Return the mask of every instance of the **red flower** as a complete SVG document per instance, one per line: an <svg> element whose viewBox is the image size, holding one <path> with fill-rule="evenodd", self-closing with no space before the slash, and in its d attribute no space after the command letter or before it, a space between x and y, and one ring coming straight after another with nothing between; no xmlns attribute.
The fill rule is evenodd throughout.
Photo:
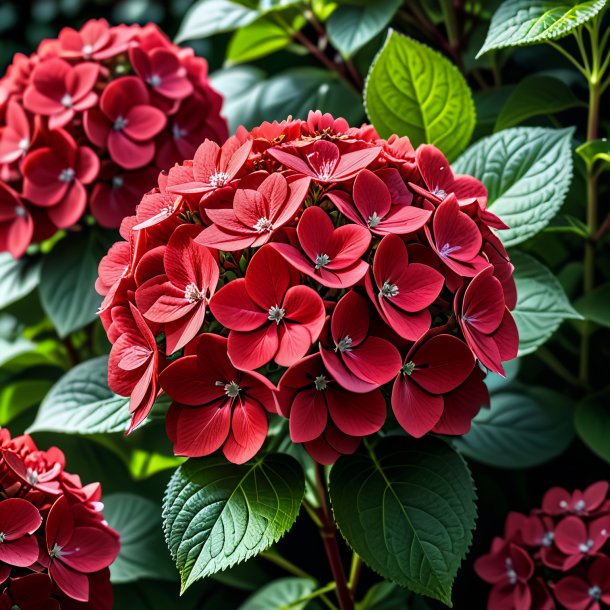
<svg viewBox="0 0 610 610"><path fill-rule="evenodd" d="M171 354L183 347L196 336L202 325L210 297L214 294L219 277L218 263L207 247L199 245L194 239L200 231L199 227L192 225L184 225L177 228L165 249L164 263L165 274L153 277L140 286L136 293L136 301L139 309L147 320L163 325L166 337L166 353Z"/></svg>
<svg viewBox="0 0 610 610"><path fill-rule="evenodd" d="M266 411L277 411L274 386L264 377L254 372L244 372L235 368L227 356L227 339L216 335L203 334L190 346L188 354L168 366L161 375L161 384L165 392L175 401L169 409L167 417L167 432L174 446L174 454L195 457L209 455L222 447L225 458L234 463L243 463L255 455L265 440L268 428Z"/></svg>
<svg viewBox="0 0 610 610"><path fill-rule="evenodd" d="M292 365L284 374L280 381L278 398L281 413L290 419L290 435L293 442L303 443L308 452L312 447L312 456L315 460L320 455L319 443L310 444L321 437L327 439L335 436L362 437L377 432L385 422L386 410L385 400L381 391L377 389L363 394L358 394L347 391L338 385L324 367L320 354L313 354ZM333 455L330 464L343 452L336 449L332 453L330 444L326 453ZM322 457L322 463L329 463L328 457ZM330 436L328 436L329 428L334 428Z"/></svg>
<svg viewBox="0 0 610 610"><path fill-rule="evenodd" d="M561 579L554 585L553 590L558 601L568 610L601 610L601 601L605 605L610 605L610 558L604 557L597 557L588 567L586 573L581 576L568 576Z"/></svg>
<svg viewBox="0 0 610 610"><path fill-rule="evenodd" d="M108 377L110 389L123 396L130 396L130 410L132 417L128 432L132 430L144 420L150 411L157 396L157 378L159 363L158 349L154 336L148 327L140 312L130 303L129 308L123 307L113 308L112 313L114 328L117 338L111 350L108 367Z"/></svg>
<svg viewBox="0 0 610 610"><path fill-rule="evenodd" d="M83 58L99 61L115 56L127 50L128 44L135 34L135 29L122 25L110 28L107 21L103 19L97 20L92 19L86 22L79 31L66 27L61 30L58 37L59 45L59 51L62 57L77 59Z"/></svg>
<svg viewBox="0 0 610 610"><path fill-rule="evenodd" d="M475 365L474 358L465 343L451 335L441 334L415 344L406 356L392 390L392 407L399 424L411 435L418 438L431 431L440 420L444 409L444 395L456 389L469 377Z"/></svg>
<svg viewBox="0 0 610 610"><path fill-rule="evenodd" d="M456 293L455 302L455 308L459 325L470 348L483 365L489 369L503 375L504 370L501 362L513 359L517 356L519 339L517 328L512 316L505 305L502 285L493 275L493 267L488 267L478 274L472 281L465 290L460 290Z"/></svg>
<svg viewBox="0 0 610 610"><path fill-rule="evenodd" d="M400 336L411 341L417 340L430 328L432 319L428 308L438 297L443 287L444 277L432 267L419 263L410 263L407 248L401 238L395 235L387 235L381 241L376 251L373 266L374 288L369 273L366 277L366 285L368 294L384 321Z"/></svg>
<svg viewBox="0 0 610 610"><path fill-rule="evenodd" d="M327 195L341 213L355 223L368 228L373 233L377 235L397 234L404 235L415 232L423 227L431 216L431 211L411 206L412 195L405 185L397 170L393 169L379 170L376 174L364 168L356 177L353 184L352 198L343 191L331 191Z"/></svg>
<svg viewBox="0 0 610 610"><path fill-rule="evenodd" d="M18 195L8 186L0 181L0 251L7 251L11 253L14 258L19 258L24 254L32 239L34 228L32 218L29 212L23 204Z"/></svg>
<svg viewBox="0 0 610 610"><path fill-rule="evenodd" d="M9 574L2 570L2 564L18 567L28 567L37 561L39 554L39 547L36 537L31 535L42 525L42 517L37 508L27 500L19 498L10 498L0 501L0 570L5 577Z"/></svg>
<svg viewBox="0 0 610 610"><path fill-rule="evenodd" d="M602 517L587 524L577 516L567 516L557 526L555 530L554 541L557 547L566 557L562 564L562 571L569 570L585 558L597 555L610 536L610 516Z"/></svg>
<svg viewBox="0 0 610 610"><path fill-rule="evenodd" d="M88 575L108 567L118 556L120 546L117 536L107 527L95 527L78 523L73 509L65 497L61 497L53 505L49 513L46 525L46 547L50 557L49 574L56 585L69 597L75 600L85 602L90 600Z"/></svg>
<svg viewBox="0 0 610 610"><path fill-rule="evenodd" d="M389 341L373 336L368 336L370 319L369 308L366 300L352 290L342 297L335 308L331 318L330 331L334 347L319 346L325 367L336 381L344 388L352 392L361 393L369 392L385 384L395 377L401 366L400 352Z"/></svg>
<svg viewBox="0 0 610 610"><path fill-rule="evenodd" d="M298 285L299 275L273 249L266 247L256 253L249 264L245 279L237 279L227 284L211 299L210 308L218 322L231 330L228 341L228 353L234 365L239 368L249 370L258 368L273 359L281 366L290 366L302 358L317 339L324 323L325 313L323 301L312 288Z"/></svg>
<svg viewBox="0 0 610 610"><path fill-rule="evenodd" d="M576 490L571 494L566 490L558 487L554 487L548 490L545 494L542 503L542 511L550 515L561 515L573 513L579 515L588 515L595 514L603 505L607 495L609 487L609 483L605 481L600 481L589 486L584 491Z"/></svg>
<svg viewBox="0 0 610 610"><path fill-rule="evenodd" d="M302 215L297 228L298 238L302 251L292 245L280 243L272 243L273 248L277 251L295 268L316 280L322 285L332 288L349 288L362 279L368 268L368 264L359 258L368 250L371 239L370 232L364 228L356 225L345 225L335 229L332 220L321 208L313 206L306 209Z"/></svg>
<svg viewBox="0 0 610 610"><path fill-rule="evenodd" d="M439 205L434 214L432 224L432 234L428 226L424 227L429 242L440 258L451 270L461 276L472 277L490 264L481 254L482 242L481 233L476 223L466 213L461 210L456 198L452 193Z"/></svg>
<svg viewBox="0 0 610 610"><path fill-rule="evenodd" d="M0 610L13 610L17 608L25 610L60 610L59 602L51 597L52 593L52 582L47 574L30 574L22 577L12 579L9 586L0 596Z"/></svg>
<svg viewBox="0 0 610 610"><path fill-rule="evenodd" d="M8 102L5 119L6 123L4 127L0 128L0 164L10 164L22 158L28 150L31 144L31 129L29 120L21 105L12 100Z"/></svg>
<svg viewBox="0 0 610 610"><path fill-rule="evenodd" d="M37 65L32 75L31 85L26 89L24 96L24 106L31 112L49 117L49 128L54 129L65 126L74 117L76 112L81 112L94 106L98 99L93 90L98 78L100 67L94 63L83 63L73 66L59 58L52 58Z"/></svg>
<svg viewBox="0 0 610 610"><path fill-rule="evenodd" d="M166 118L163 112L150 104L150 98L145 86L139 78L129 76L112 81L105 89L100 101L100 109L89 110L84 116L84 128L89 139L99 147L108 149L111 157L117 164L126 169L135 169L148 164L154 159L155 146L152 140L166 125Z"/></svg>
<svg viewBox="0 0 610 610"><path fill-rule="evenodd" d="M169 48L160 47L147 51L137 46L132 46L129 51L130 61L135 71L156 93L173 100L180 100L192 94L193 86L187 76L186 68L182 65L175 51Z"/></svg>
<svg viewBox="0 0 610 610"><path fill-rule="evenodd" d="M241 145L235 138L231 138L220 148L217 143L207 139L197 150L193 159L192 172L193 176L191 181L171 186L167 188L172 193L205 195L230 184L236 177L246 162L252 146L252 141L250 140Z"/></svg>
<svg viewBox="0 0 610 610"><path fill-rule="evenodd" d="M197 239L198 243L228 251L233 251L251 247L259 247L270 241L275 231L287 223L293 220L305 200L310 184L309 178L285 178L280 172L269 175L261 172L252 175L252 180L243 179L236 191L231 209L207 209L206 212L213 224L204 230Z"/></svg>
<svg viewBox="0 0 610 610"><path fill-rule="evenodd" d="M361 170L368 166L379 154L381 147L369 147L352 150L342 153L335 143L324 140L317 140L313 143L297 148L292 147L288 149L278 148L269 149L269 154L286 167L322 183L338 182L352 178Z"/></svg>

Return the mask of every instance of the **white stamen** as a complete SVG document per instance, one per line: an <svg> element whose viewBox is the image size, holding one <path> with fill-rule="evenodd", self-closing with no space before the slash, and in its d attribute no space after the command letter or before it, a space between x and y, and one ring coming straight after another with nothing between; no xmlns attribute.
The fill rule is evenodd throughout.
<svg viewBox="0 0 610 610"><path fill-rule="evenodd" d="M72 106L72 97L67 93L65 93L62 97L60 101L61 104L66 108L71 108Z"/></svg>
<svg viewBox="0 0 610 610"><path fill-rule="evenodd" d="M176 124L175 123L172 127L172 135L174 139L175 140L179 140L185 137L188 133L189 132L185 129L181 128Z"/></svg>
<svg viewBox="0 0 610 610"><path fill-rule="evenodd" d="M258 233L269 232L273 231L273 225L271 221L266 217L261 217L253 227Z"/></svg>
<svg viewBox="0 0 610 610"><path fill-rule="evenodd" d="M582 499L578 501L577 501L574 506L576 512L581 512L585 510L586 506L586 504L584 500Z"/></svg>
<svg viewBox="0 0 610 610"><path fill-rule="evenodd" d="M6 536L7 535L3 532L0 532L0 544L4 543Z"/></svg>
<svg viewBox="0 0 610 610"><path fill-rule="evenodd" d="M236 398L241 390L238 384L234 381L225 384L223 381L216 381L215 384L217 386L224 386L224 390L227 396L231 398Z"/></svg>
<svg viewBox="0 0 610 610"><path fill-rule="evenodd" d="M409 361L402 366L400 370L400 373L404 375L408 375L410 376L413 372L415 368L415 363L411 361Z"/></svg>
<svg viewBox="0 0 610 610"><path fill-rule="evenodd" d="M352 347L353 339L347 335L336 344L335 352L339 351L340 353L347 352L352 352Z"/></svg>
<svg viewBox="0 0 610 610"><path fill-rule="evenodd" d="M308 153L307 158L310 163L311 167L316 167L316 172L318 176L321 180L328 180L333 174L336 164L336 160L327 160L320 163L313 159L319 156L319 152Z"/></svg>
<svg viewBox="0 0 610 610"><path fill-rule="evenodd" d="M49 552L50 557L53 558L57 558L62 557L65 553L62 552L63 547L55 543L51 550Z"/></svg>
<svg viewBox="0 0 610 610"><path fill-rule="evenodd" d="M440 199L443 200L447 195L446 191L437 186L433 189L432 193Z"/></svg>
<svg viewBox="0 0 610 610"><path fill-rule="evenodd" d="M441 257L445 258L452 254L452 253L461 249L461 246L457 245L458 246L452 246L451 247L449 243L445 243L440 250L440 253Z"/></svg>
<svg viewBox="0 0 610 610"><path fill-rule="evenodd" d="M316 390L320 391L324 391L327 387L327 381L324 376L325 375L319 375L319 376L315 378L314 383Z"/></svg>
<svg viewBox="0 0 610 610"><path fill-rule="evenodd" d="M124 180L122 176L118 175L114 176L112 180L112 184L113 188L121 188L124 184Z"/></svg>
<svg viewBox="0 0 610 610"><path fill-rule="evenodd" d="M546 532L543 536L541 540L541 542L542 546L549 547L551 546L554 540L554 532Z"/></svg>
<svg viewBox="0 0 610 610"><path fill-rule="evenodd" d="M59 180L65 182L72 182L74 179L76 171L72 168L66 168L61 171L59 176Z"/></svg>
<svg viewBox="0 0 610 610"><path fill-rule="evenodd" d="M151 75L150 77L146 79L146 81L150 86L154 88L158 87L162 84L162 80L160 76L158 75Z"/></svg>
<svg viewBox="0 0 610 610"><path fill-rule="evenodd" d="M275 321L278 326L281 320L285 317L285 309L276 305L271 307L268 311L268 319L271 321Z"/></svg>
<svg viewBox="0 0 610 610"><path fill-rule="evenodd" d="M505 561L507 577L511 585L516 585L518 578L518 576L515 570L514 570L512 561L509 557Z"/></svg>
<svg viewBox="0 0 610 610"><path fill-rule="evenodd" d="M18 149L22 150L20 151L26 152L28 149L30 145L30 141L28 138L24 137L19 141L18 145Z"/></svg>
<svg viewBox="0 0 610 610"><path fill-rule="evenodd" d="M378 216L376 212L372 212L374 213L368 218L367 222L367 226L371 229L373 229L377 227L380 223L382 219Z"/></svg>
<svg viewBox="0 0 610 610"><path fill-rule="evenodd" d="M601 588L599 586L595 585L591 586L588 590L588 595L595 601L597 601L601 600L602 592Z"/></svg>
<svg viewBox="0 0 610 610"><path fill-rule="evenodd" d="M30 468L28 468L26 474L26 478L28 482L32 485L36 485L39 481L39 476L37 471L33 470Z"/></svg>
<svg viewBox="0 0 610 610"><path fill-rule="evenodd" d="M229 174L225 172L216 171L209 177L209 183L212 187L217 188L225 186L229 180Z"/></svg>
<svg viewBox="0 0 610 610"><path fill-rule="evenodd" d="M82 52L84 56L88 57L92 55L93 51L94 50L92 45L91 44L87 44L82 47Z"/></svg>
<svg viewBox="0 0 610 610"><path fill-rule="evenodd" d="M323 253L317 255L315 261L315 269L317 270L328 265L331 259L330 258L327 254Z"/></svg>
<svg viewBox="0 0 610 610"><path fill-rule="evenodd" d="M400 293L396 284L391 284L389 280L385 280L383 284L380 293L381 297L391 298L396 296Z"/></svg>
<svg viewBox="0 0 610 610"><path fill-rule="evenodd" d="M118 116L115 120L113 127L114 131L120 131L124 129L127 125L128 124L128 120L122 116Z"/></svg>
<svg viewBox="0 0 610 610"><path fill-rule="evenodd" d="M585 554L589 552L594 545L594 542L591 538L584 543L579 544L578 550L582 553Z"/></svg>
<svg viewBox="0 0 610 610"><path fill-rule="evenodd" d="M198 288L194 283L191 283L186 286L185 291L185 299L191 303L195 303L205 298L205 293Z"/></svg>
<svg viewBox="0 0 610 610"><path fill-rule="evenodd" d="M27 211L21 206L17 206L15 209L15 215L19 218L26 218L27 216Z"/></svg>

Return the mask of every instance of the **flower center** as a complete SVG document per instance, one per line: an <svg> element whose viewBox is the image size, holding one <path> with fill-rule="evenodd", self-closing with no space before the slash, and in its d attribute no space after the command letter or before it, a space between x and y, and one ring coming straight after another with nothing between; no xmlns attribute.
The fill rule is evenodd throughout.
<svg viewBox="0 0 610 610"><path fill-rule="evenodd" d="M2 532L0 532L0 544L4 543L6 536L6 534Z"/></svg>
<svg viewBox="0 0 610 610"><path fill-rule="evenodd" d="M39 476L37 471L33 470L30 468L27 469L26 477L27 481L32 485L36 485L39 481Z"/></svg>
<svg viewBox="0 0 610 610"><path fill-rule="evenodd" d="M400 373L404 375L408 375L410 376L413 372L415 368L415 363L411 361L409 361L402 366L400 370Z"/></svg>
<svg viewBox="0 0 610 610"><path fill-rule="evenodd" d="M15 209L15 215L19 218L25 218L27 217L27 213L25 209L21 206L17 206Z"/></svg>
<svg viewBox="0 0 610 610"><path fill-rule="evenodd" d="M397 296L399 292L398 286L395 284L391 284L389 280L385 280L383 284L380 293L382 297L391 298Z"/></svg>
<svg viewBox="0 0 610 610"><path fill-rule="evenodd" d="M64 182L68 182L68 183L73 181L75 177L75 170L72 168L66 168L61 171L59 176L59 180Z"/></svg>
<svg viewBox="0 0 610 610"><path fill-rule="evenodd" d="M440 199L443 200L447 195L446 191L437 186L433 189L432 193Z"/></svg>
<svg viewBox="0 0 610 610"><path fill-rule="evenodd" d="M374 213L369 217L367 221L367 225L370 229L374 229L375 228L380 224L381 220L381 219L377 214L376 212L372 212Z"/></svg>
<svg viewBox="0 0 610 610"><path fill-rule="evenodd" d="M445 258L451 255L452 253L461 249L461 246L457 245L458 246L452 246L451 247L449 243L447 243L442 246L440 253L441 257Z"/></svg>
<svg viewBox="0 0 610 610"><path fill-rule="evenodd" d="M353 339L347 335L339 341L336 345L335 352L339 351L340 353L347 352L352 352L352 347Z"/></svg>
<svg viewBox="0 0 610 610"><path fill-rule="evenodd" d="M11 609L12 610L22 610L21 607L15 604L14 604Z"/></svg>
<svg viewBox="0 0 610 610"><path fill-rule="evenodd" d="M592 539L588 539L585 543L581 543L578 548L581 553L585 554L589 552L594 545L594 541Z"/></svg>
<svg viewBox="0 0 610 610"><path fill-rule="evenodd" d="M588 590L588 594L593 600L597 601L601 600L602 592L601 588L599 586L595 585L591 586Z"/></svg>
<svg viewBox="0 0 610 610"><path fill-rule="evenodd" d="M321 391L322 391L326 390L327 386L327 381L324 375L320 375L315 378L314 383L316 390Z"/></svg>
<svg viewBox="0 0 610 610"><path fill-rule="evenodd" d="M315 262L315 269L317 270L328 265L331 259L330 258L327 254L323 253L321 254L316 255Z"/></svg>
<svg viewBox="0 0 610 610"><path fill-rule="evenodd" d="M322 180L328 180L333 174L337 163L337 159L331 159L321 160L318 152L308 153L307 158L310 165L315 171L318 177Z"/></svg>
<svg viewBox="0 0 610 610"><path fill-rule="evenodd" d="M574 508L576 512L581 512L585 510L586 506L586 502L582 499L575 503Z"/></svg>
<svg viewBox="0 0 610 610"><path fill-rule="evenodd" d="M127 125L128 124L128 120L122 116L118 116L115 120L113 127L114 131L120 131L124 129Z"/></svg>
<svg viewBox="0 0 610 610"><path fill-rule="evenodd" d="M554 540L554 532L546 532L543 536L541 542L542 546L549 547L551 546Z"/></svg>
<svg viewBox="0 0 610 610"><path fill-rule="evenodd" d="M224 390L226 395L231 398L236 398L241 390L241 389L237 383L238 382L232 381L228 383L225 383L221 381L217 381L216 384L218 386L224 386Z"/></svg>
<svg viewBox="0 0 610 610"><path fill-rule="evenodd" d="M517 582L518 578L516 571L514 570L512 560L508 557L505 561L506 570L506 574L510 584L514 586Z"/></svg>
<svg viewBox="0 0 610 610"><path fill-rule="evenodd" d="M155 74L146 79L146 81L150 86L154 88L158 87L162 84L162 80L160 76Z"/></svg>
<svg viewBox="0 0 610 610"><path fill-rule="evenodd" d="M217 188L221 187L226 185L229 180L229 174L225 172L216 171L209 177L209 183L212 187Z"/></svg>
<svg viewBox="0 0 610 610"><path fill-rule="evenodd" d="M266 217L261 217L253 227L258 233L269 232L273 231L273 225L271 221Z"/></svg>
<svg viewBox="0 0 610 610"><path fill-rule="evenodd" d="M188 131L185 129L180 128L176 123L172 127L172 135L174 139L175 140L179 140L183 138L183 137L187 135Z"/></svg>
<svg viewBox="0 0 610 610"><path fill-rule="evenodd" d="M194 283L191 283L186 286L185 291L185 299L191 303L193 303L203 300L205 295L204 292L200 290Z"/></svg>
<svg viewBox="0 0 610 610"><path fill-rule="evenodd" d="M284 317L285 315L285 309L276 305L271 307L268 311L268 319L271 321L275 321L278 326L280 322Z"/></svg>
<svg viewBox="0 0 610 610"><path fill-rule="evenodd" d="M50 551L49 554L51 558L58 558L63 557L61 556L65 554L62 551L63 547L58 545L59 544L54 544L54 545Z"/></svg>
<svg viewBox="0 0 610 610"><path fill-rule="evenodd" d="M119 188L123 187L124 183L124 180L122 176L116 175L118 176L114 176L112 180L112 184L113 188Z"/></svg>
<svg viewBox="0 0 610 610"><path fill-rule="evenodd" d="M22 150L20 151L26 152L28 149L30 145L30 141L28 138L24 137L19 141L18 145L18 149Z"/></svg>
<svg viewBox="0 0 610 610"><path fill-rule="evenodd" d="M60 101L61 104L66 108L71 108L72 106L72 98L69 93L65 93L62 97Z"/></svg>
<svg viewBox="0 0 610 610"><path fill-rule="evenodd" d="M82 47L82 52L84 56L90 56L93 52L93 47L91 44L87 44Z"/></svg>

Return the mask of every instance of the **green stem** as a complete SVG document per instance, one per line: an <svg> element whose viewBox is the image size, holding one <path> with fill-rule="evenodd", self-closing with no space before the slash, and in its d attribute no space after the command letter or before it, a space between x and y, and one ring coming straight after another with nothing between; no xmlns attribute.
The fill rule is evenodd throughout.
<svg viewBox="0 0 610 610"><path fill-rule="evenodd" d="M318 589L309 594L297 599L282 607L284 609L288 609L298 605L317 598L322 597L327 593L334 591L336 588L336 582L331 582L325 586Z"/></svg>
<svg viewBox="0 0 610 610"><path fill-rule="evenodd" d="M361 569L362 565L362 560L360 556L355 552L353 552L352 559L348 584L348 587L352 594L352 597L355 597L355 592L357 587Z"/></svg>
<svg viewBox="0 0 610 610"><path fill-rule="evenodd" d="M549 43L554 49L560 53L574 65L579 71L579 72L585 76L587 76L585 69L571 54L558 44L550 40Z"/></svg>
<svg viewBox="0 0 610 610"><path fill-rule="evenodd" d="M449 45L457 52L459 52L460 42L460 35L458 23L454 5L453 4L453 0L440 0L441 9L443 14L443 20L446 27Z"/></svg>
<svg viewBox="0 0 610 610"><path fill-rule="evenodd" d="M554 354L545 347L540 347L535 353L538 358L559 376L573 385L580 386L581 383L579 379L568 370Z"/></svg>
<svg viewBox="0 0 610 610"><path fill-rule="evenodd" d="M308 579L315 580L314 577L291 562L272 550L261 552L260 556L272 563L283 569L287 572L295 576Z"/></svg>

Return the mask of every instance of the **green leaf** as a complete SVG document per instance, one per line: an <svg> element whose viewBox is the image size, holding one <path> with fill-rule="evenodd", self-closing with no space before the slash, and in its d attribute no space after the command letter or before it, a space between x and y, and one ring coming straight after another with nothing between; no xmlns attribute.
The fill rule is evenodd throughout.
<svg viewBox="0 0 610 610"><path fill-rule="evenodd" d="M289 577L276 580L263 587L249 598L240 606L238 610L285 610L289 608L292 610L304 610L308 603L304 602L293 604L298 600L312 593L316 587L316 582L310 579L304 578Z"/></svg>
<svg viewBox="0 0 610 610"><path fill-rule="evenodd" d="M602 139L590 141L583 144L576 149L576 151L584 160L588 168L590 169L599 161L603 162L605 170L610 164L610 144L606 138L602 138Z"/></svg>
<svg viewBox="0 0 610 610"><path fill-rule="evenodd" d="M608 440L610 437L610 415L607 400L602 400L600 397L592 396L581 402L577 407L574 414L574 421L577 433L581 440L598 456L606 462L610 463L610 444Z"/></svg>
<svg viewBox="0 0 610 610"><path fill-rule="evenodd" d="M37 404L42 400L52 385L52 381L46 380L29 379L25 380L14 381L3 385L0 394L0 421L2 425L7 425L10 421Z"/></svg>
<svg viewBox="0 0 610 610"><path fill-rule="evenodd" d="M291 43L292 37L286 30L267 18L262 17L237 30L230 41L226 59L228 64L236 64L251 61L265 56L282 49Z"/></svg>
<svg viewBox="0 0 610 610"><path fill-rule="evenodd" d="M167 543L181 575L183 591L197 580L221 571L258 554L280 539L292 526L299 512L304 493L304 475L300 466L292 457L276 454L262 457L245 465L229 464L222 456L188 461L174 473L166 491L163 509L164 527Z"/></svg>
<svg viewBox="0 0 610 610"><path fill-rule="evenodd" d="M246 7L230 0L200 0L187 11L176 36L175 42L180 43L191 40L204 38L219 33L232 31L245 26L252 22L259 16L260 12Z"/></svg>
<svg viewBox="0 0 610 610"><path fill-rule="evenodd" d="M607 0L590 0L586 1L572 0L505 0L493 16L485 42L477 57L491 50L503 48L534 44L555 40L567 35L581 25L594 17L605 7Z"/></svg>
<svg viewBox="0 0 610 610"><path fill-rule="evenodd" d="M523 355L533 352L550 338L564 320L571 319L581 319L581 315L572 307L560 283L550 270L529 255L514 251L511 255L511 261L515 268L514 277L517 289L518 300L513 315L519 331L519 355Z"/></svg>
<svg viewBox="0 0 610 610"><path fill-rule="evenodd" d="M337 75L322 69L312 68L296 68L282 72L268 79L263 71L249 66L241 66L218 71L212 75L211 81L214 87L222 93L225 99L223 114L227 117L231 131L243 124L248 130L264 121L283 120L290 114L295 118L306 118L310 109L319 109L324 112L343 116L352 124L358 124L363 118L360 96Z"/></svg>
<svg viewBox="0 0 610 610"><path fill-rule="evenodd" d="M327 32L331 42L345 59L351 57L384 29L390 22L392 18L401 5L403 0L377 0L357 6L347 4L340 7L332 13L327 23Z"/></svg>
<svg viewBox="0 0 610 610"><path fill-rule="evenodd" d="M43 259L40 282L40 295L43 308L55 326L60 337L64 337L95 320L103 298L97 294L94 287L98 274L98 266L101 259L107 252L108 244L97 231L88 231L80 234L71 234L62 239Z"/></svg>
<svg viewBox="0 0 610 610"><path fill-rule="evenodd" d="M348 543L370 567L384 577L417 593L430 596L450 605L452 584L462 560L470 546L476 513L474 485L468 468L460 455L440 439L431 437L418 440L402 437L384 438L369 454L360 453L340 458L330 472L330 496L337 525Z"/></svg>
<svg viewBox="0 0 610 610"><path fill-rule="evenodd" d="M410 607L407 603L410 598L410 594L402 588L391 582L384 581L371 587L362 601L356 604L356 610L403 610Z"/></svg>
<svg viewBox="0 0 610 610"><path fill-rule="evenodd" d="M576 310L586 319L606 327L610 327L610 283L606 283L598 287L594 290L580 298L574 305Z"/></svg>
<svg viewBox="0 0 610 610"><path fill-rule="evenodd" d="M40 258L25 256L16 260L7 251L0 253L0 308L4 308L29 294L38 284L40 280Z"/></svg>
<svg viewBox="0 0 610 610"><path fill-rule="evenodd" d="M492 395L490 408L481 410L473 420L471 431L462 437L454 439L454 444L459 451L468 457L491 466L510 469L521 468L529 468L546 462L560 454L568 447L575 435L571 417L573 406L572 402L566 395L543 388L529 388L525 391L517 386Z"/></svg>
<svg viewBox="0 0 610 610"><path fill-rule="evenodd" d="M114 584L132 582L147 578L173 581L177 579L177 575L163 539L161 514L158 504L146 498L130 493L120 493L104 497L104 517L111 527L118 531L121 536L121 548L119 556L110 567L111 580Z"/></svg>
<svg viewBox="0 0 610 610"><path fill-rule="evenodd" d="M505 130L482 139L467 150L454 164L454 172L470 174L481 180L489 191L489 207L509 226L508 230L500 231L499 235L505 246L513 246L533 236L545 227L561 208L567 194L573 171L571 144L573 128L557 129L520 127Z"/></svg>
<svg viewBox="0 0 610 610"><path fill-rule="evenodd" d="M73 368L58 381L43 401L34 422L28 432L47 431L55 431L65 433L92 434L99 433L124 432L127 428L130 417L128 405L130 399L114 394L108 387L107 376L108 356L102 356L82 363Z"/></svg>
<svg viewBox="0 0 610 610"><path fill-rule="evenodd" d="M391 30L384 46L374 61L367 78L365 89L365 104L368 116L380 135L385 138L394 133L409 137L415 147L423 142L438 146L451 161L467 146L474 128L476 119L472 94L463 76L449 60L427 46Z"/></svg>
<svg viewBox="0 0 610 610"><path fill-rule="evenodd" d="M542 115L545 117L572 108L584 105L563 81L548 75L530 75L522 80L513 91L502 108L495 125L496 132L518 125L534 117Z"/></svg>

